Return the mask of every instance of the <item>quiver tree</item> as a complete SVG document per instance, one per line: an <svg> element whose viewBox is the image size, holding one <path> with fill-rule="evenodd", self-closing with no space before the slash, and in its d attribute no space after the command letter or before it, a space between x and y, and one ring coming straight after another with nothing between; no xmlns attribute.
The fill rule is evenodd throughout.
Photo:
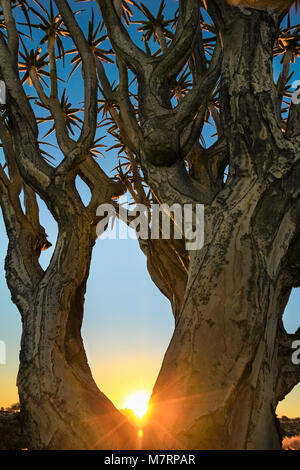
<svg viewBox="0 0 300 470"><path fill-rule="evenodd" d="M96 386L89 370L80 334L86 285L93 245L96 239L96 206L110 201L128 190L134 202L145 204L150 223L152 201L170 205L205 204L205 243L203 249L187 252L184 240L140 240L151 277L163 294L170 299L175 319L175 330L152 394L148 429L144 444L146 448L221 449L277 449L281 444L275 413L276 405L299 381L299 368L291 363L293 339L300 339L299 332L289 336L283 328L282 316L292 288L299 285L299 193L300 107L289 104L288 117L282 113L283 101L289 98L290 63L298 56L298 30L290 25L280 30L291 2L270 7L268 2L226 2L222 0L181 0L173 22L165 18L163 1L156 16L143 4L118 0L97 0L114 56L120 79L116 88L111 84L103 63L107 54L91 30L86 39L77 17L65 0L56 0L57 14L36 2L42 13L23 0L25 11L40 18L45 32L46 55L29 53L23 43L21 70L34 87L41 106L49 111L62 155L62 161L52 167L43 159L34 107L19 77L18 64L20 36L13 15L11 1L1 0L4 27L0 40L0 70L7 87L8 101L0 132L8 171L1 170L1 204L9 239L6 273L13 300L21 312L23 325L22 346L18 382L24 425L33 448L127 448L136 445L131 427ZM59 100L57 61L64 59L64 37L72 38L75 69L81 66L84 83L83 122L73 118L78 109L69 107L64 93ZM118 183L107 176L92 156L99 116L103 112L107 131L116 138L120 156L127 160L117 166ZM38 261L41 250L49 243L39 221L36 194L41 197L57 222L59 231L54 254L47 269L43 271ZM144 15L140 28L145 52L129 37L133 8ZM93 193L90 203L85 208L75 188L75 179L79 174ZM207 121L214 122L217 134L216 144L204 149L202 133ZM283 70L276 84L273 77L273 56L283 55ZM23 187L25 211L21 208L20 195ZM151 47L152 37L160 47L157 51ZM43 80L50 81L50 94L45 88ZM74 125L80 126L76 138L72 131ZM102 95L98 109L98 85Z"/></svg>

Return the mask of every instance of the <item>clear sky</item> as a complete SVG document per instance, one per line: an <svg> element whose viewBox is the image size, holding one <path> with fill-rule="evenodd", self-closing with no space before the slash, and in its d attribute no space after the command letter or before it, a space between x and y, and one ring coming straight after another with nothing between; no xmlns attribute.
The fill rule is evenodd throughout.
<svg viewBox="0 0 300 470"><path fill-rule="evenodd" d="M98 240L95 246L86 298L83 336L91 368L95 379L100 388L120 409L123 405L128 395L137 390L151 391L160 368L163 357L172 335L174 324L169 302L163 297L151 280L146 269L146 260L135 240ZM18 400L15 383L18 366L18 359L21 329L20 315L10 299L10 294L6 286L3 268L7 244L5 230L1 219L0 228L0 340L5 341L7 349L7 365L0 365L0 406L7 406ZM285 323L289 332L295 331L299 323L300 290L295 290L286 309ZM300 416L300 386L298 386L278 408L278 415ZM77 71L72 82L60 85L66 86L68 95L78 103L82 97L81 71ZM54 245L57 233L56 224L43 203L41 203L41 219L46 228L50 240ZM104 169L109 169L116 165L116 156L114 152L108 152L102 161ZM53 248L42 254L42 265L46 266L53 252ZM145 4L156 10L159 0L146 0ZM83 197L89 197L83 183L79 183L78 187ZM167 0L168 9L172 10L177 3L172 0ZM87 12L81 15L82 25L86 27ZM294 79L300 79L300 66L295 71ZM209 140L213 130L206 129L206 136ZM114 77L114 69L108 67L109 76ZM275 64L275 76L278 75L278 65ZM40 130L42 135L46 132L46 126ZM59 159L59 153L54 151L55 156ZM80 4L76 3L76 8L81 8ZM107 138L106 143L113 145ZM84 2L81 7L87 8ZM33 95L33 90L28 90Z"/></svg>

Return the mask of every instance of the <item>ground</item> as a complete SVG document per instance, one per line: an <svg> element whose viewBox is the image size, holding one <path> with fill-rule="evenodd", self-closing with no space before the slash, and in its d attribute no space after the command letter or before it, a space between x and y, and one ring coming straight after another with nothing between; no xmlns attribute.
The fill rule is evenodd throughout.
<svg viewBox="0 0 300 470"><path fill-rule="evenodd" d="M26 448L25 440L21 430L20 416L20 412L10 411L0 411L0 450L18 450Z"/></svg>
<svg viewBox="0 0 300 470"><path fill-rule="evenodd" d="M17 450L26 449L30 446L22 434L21 428L20 415L19 411L11 409L5 410L1 409L0 412L0 450ZM284 416L280 420L281 431L283 436L283 448L287 450L300 450L300 418L291 419Z"/></svg>

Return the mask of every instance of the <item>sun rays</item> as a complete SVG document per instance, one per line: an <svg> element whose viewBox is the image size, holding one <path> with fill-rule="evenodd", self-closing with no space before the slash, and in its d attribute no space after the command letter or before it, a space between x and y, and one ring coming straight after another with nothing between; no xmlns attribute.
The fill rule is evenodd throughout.
<svg viewBox="0 0 300 470"><path fill-rule="evenodd" d="M144 391L136 391L129 395L126 399L124 403L124 408L127 409L131 410L137 418L142 419L146 414L148 410L149 401L151 393Z"/></svg>

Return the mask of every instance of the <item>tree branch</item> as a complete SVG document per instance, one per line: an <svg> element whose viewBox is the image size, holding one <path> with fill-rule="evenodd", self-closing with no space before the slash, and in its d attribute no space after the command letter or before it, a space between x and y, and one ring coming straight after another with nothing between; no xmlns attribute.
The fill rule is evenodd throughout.
<svg viewBox="0 0 300 470"><path fill-rule="evenodd" d="M84 35L75 18L71 9L66 0L55 0L56 3L62 17L82 58L84 77L84 121L78 143L83 149L83 154L88 152L92 145L95 137L97 122L97 100L98 86L95 62L94 56Z"/></svg>
<svg viewBox="0 0 300 470"><path fill-rule="evenodd" d="M220 74L222 62L222 48L220 40L217 41L213 57L210 65L200 80L194 85L192 89L181 101L178 106L174 111L176 115L176 119L181 129L185 128L191 117L195 115L199 109L201 105L206 105L209 96L216 86Z"/></svg>
<svg viewBox="0 0 300 470"><path fill-rule="evenodd" d="M152 59L146 55L143 51L134 44L124 26L122 23L114 4L111 0L97 0L104 21L106 26L109 38L113 47L116 52L136 73L141 75L145 73L145 69L148 64L152 62Z"/></svg>
<svg viewBox="0 0 300 470"><path fill-rule="evenodd" d="M197 37L197 32L199 28L200 10L201 0L186 0L181 2L180 7L180 13L177 27L174 39L168 48L165 54L156 59L158 63L153 74L153 84L158 80L171 80L175 78L186 63L192 54L195 41Z"/></svg>
<svg viewBox="0 0 300 470"><path fill-rule="evenodd" d="M124 127L124 132L126 139L128 138L130 143L128 146L136 153L138 152L140 137L141 139L141 132L136 118L135 111L131 102L129 98L128 83L128 74L127 69L125 63L121 59L117 59L117 63L119 71L119 85L117 93L117 100L122 120L122 124Z"/></svg>
<svg viewBox="0 0 300 470"><path fill-rule="evenodd" d="M14 65L16 72L18 69L18 55L19 41L19 37L12 11L11 0L1 0L1 6L3 11L5 24L6 24L8 35L8 48L11 54L14 59Z"/></svg>
<svg viewBox="0 0 300 470"><path fill-rule="evenodd" d="M125 190L124 186L119 182L114 181L106 175L106 174L90 154L81 165L79 168L79 175L91 190L92 196L91 200L88 206L88 210L92 218L95 218L97 208L100 204L111 201L111 199L124 194Z"/></svg>
<svg viewBox="0 0 300 470"><path fill-rule="evenodd" d="M8 91L8 101L7 105L9 117L13 127L14 143L16 147L16 156L19 168L22 175L26 174L40 191L45 191L50 182L51 176L54 170L42 159L37 141L38 135L38 130L35 116L23 89L19 76L14 67L12 57L2 37L0 37L0 70Z"/></svg>

